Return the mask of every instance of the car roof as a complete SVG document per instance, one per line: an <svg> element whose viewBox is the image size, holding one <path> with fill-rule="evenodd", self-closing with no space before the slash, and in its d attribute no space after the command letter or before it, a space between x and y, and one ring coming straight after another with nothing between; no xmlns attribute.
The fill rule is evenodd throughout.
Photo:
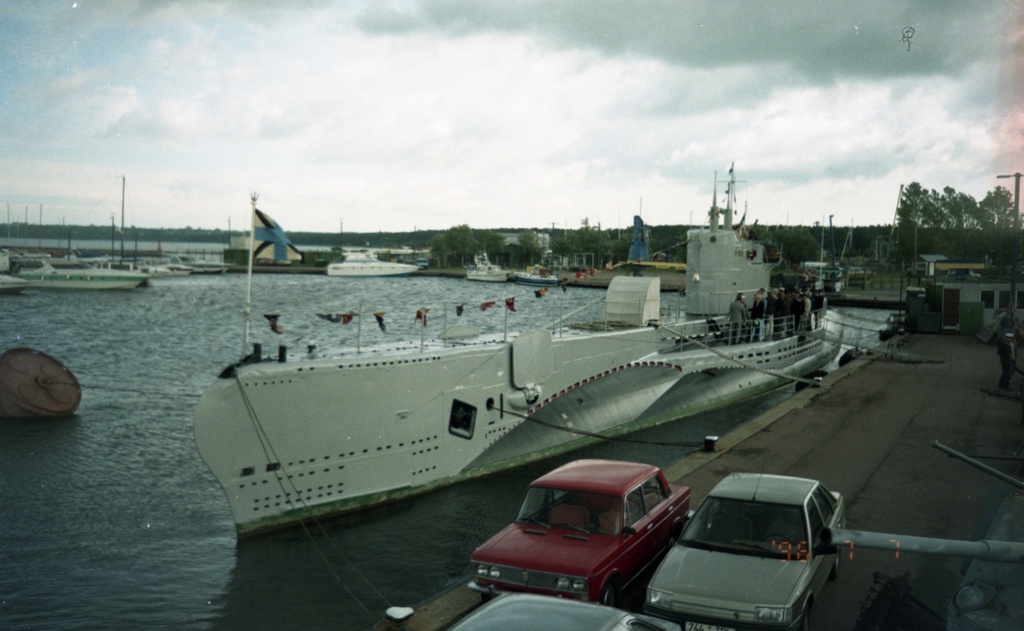
<svg viewBox="0 0 1024 631"><path fill-rule="evenodd" d="M624 612L603 605L530 594L507 594L491 600L452 627L451 631L518 631L545 628L563 631L599 631L611 628L624 616Z"/></svg>
<svg viewBox="0 0 1024 631"><path fill-rule="evenodd" d="M790 504L803 504L818 482L810 479L778 475L753 473L732 473L719 482L708 495L714 497L744 500L754 500L767 503Z"/></svg>
<svg viewBox="0 0 1024 631"><path fill-rule="evenodd" d="M536 479L530 486L555 487L576 490L584 490L621 495L632 489L658 471L657 467L647 464L612 460L584 459L568 463Z"/></svg>

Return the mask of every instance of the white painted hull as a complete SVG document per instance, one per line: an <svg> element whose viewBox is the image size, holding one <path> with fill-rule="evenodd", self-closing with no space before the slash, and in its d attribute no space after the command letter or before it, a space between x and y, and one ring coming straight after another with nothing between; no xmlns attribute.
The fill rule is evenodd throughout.
<svg viewBox="0 0 1024 631"><path fill-rule="evenodd" d="M377 262L333 263L328 266L326 272L327 276L368 277L398 277L409 276L418 269L416 265L402 264L379 261Z"/></svg>
<svg viewBox="0 0 1024 631"><path fill-rule="evenodd" d="M532 274L522 273L515 273L515 282L519 284L530 286L549 287L556 286L560 283L558 277L548 276L540 276Z"/></svg>
<svg viewBox="0 0 1024 631"><path fill-rule="evenodd" d="M509 274L508 272L500 268L482 270L478 268L479 269L467 271L467 280L482 282L507 282Z"/></svg>
<svg viewBox="0 0 1024 631"><path fill-rule="evenodd" d="M17 294L28 288L33 287L34 283L21 278L0 274L0 294Z"/></svg>
<svg viewBox="0 0 1024 631"><path fill-rule="evenodd" d="M142 285L148 281L148 275L144 273L102 269L47 270L43 269L22 271L20 275L23 279L30 281L34 289L69 290L128 290Z"/></svg>
<svg viewBox="0 0 1024 631"><path fill-rule="evenodd" d="M734 362L696 346L684 351L657 353L672 346L676 333L700 335L707 330L703 319L684 326L560 338L538 331L521 337L524 342L383 358L378 355L343 360L316 360L299 363L260 363L238 367L235 377L221 379L203 395L197 410L195 432L198 450L226 491L239 534L280 526L308 517L344 512L400 498L579 447L594 439L571 430L611 435L674 419L788 383L784 378L738 368ZM760 345L762 365L783 374L807 374L832 360L839 345L795 338ZM472 428L452 426L455 408L474 411ZM750 344L718 348L730 356L750 352ZM536 401L527 403L523 384L535 384L540 393ZM723 374L713 387L705 387L715 369Z"/></svg>

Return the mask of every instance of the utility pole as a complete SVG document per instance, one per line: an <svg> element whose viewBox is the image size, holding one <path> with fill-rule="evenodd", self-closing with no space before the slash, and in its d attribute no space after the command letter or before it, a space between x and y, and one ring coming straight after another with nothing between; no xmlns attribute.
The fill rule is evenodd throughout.
<svg viewBox="0 0 1024 631"><path fill-rule="evenodd" d="M1010 297L1011 314L1016 318L1017 300L1016 282L1018 271L1018 246L1020 226L1020 217L1019 202L1021 173L1018 172L1013 174L997 175L999 179L1012 177L1015 179L1014 196L1014 223L1011 262Z"/></svg>

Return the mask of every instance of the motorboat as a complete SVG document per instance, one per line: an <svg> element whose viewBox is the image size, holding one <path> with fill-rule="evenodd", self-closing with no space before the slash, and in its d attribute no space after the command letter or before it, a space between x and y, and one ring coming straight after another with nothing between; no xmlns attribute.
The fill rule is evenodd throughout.
<svg viewBox="0 0 1024 631"><path fill-rule="evenodd" d="M34 283L22 278L5 274L0 274L0 294L17 294L30 287L34 286Z"/></svg>
<svg viewBox="0 0 1024 631"><path fill-rule="evenodd" d="M402 345L385 348L349 348L291 358L284 347L271 359L260 348L224 369L198 402L194 427L197 449L225 492L239 536L381 504L551 456L578 447L750 397L799 380L827 365L838 353L842 338L825 318L812 319L815 329L797 332L782 325L768 341L751 341L751 337L724 335L728 305L741 292L749 297L768 284L772 267L760 242L743 238L731 225L732 195L721 226L717 207L706 227L690 230L685 311L662 306L659 277L615 276L608 286L601 315L586 322L559 321L550 326L471 343Z"/></svg>
<svg viewBox="0 0 1024 631"><path fill-rule="evenodd" d="M516 283L529 286L546 287L558 286L562 281L548 269L536 265L524 271L516 271L514 275Z"/></svg>
<svg viewBox="0 0 1024 631"><path fill-rule="evenodd" d="M177 263L161 259L142 263L138 269L146 273L152 278L186 277L193 273L194 268L179 262Z"/></svg>
<svg viewBox="0 0 1024 631"><path fill-rule="evenodd" d="M149 275L137 269L120 269L110 264L92 263L81 260L63 261L54 260L34 269L24 269L19 272L20 278L33 282L36 289L70 290L116 290L133 289L147 283Z"/></svg>
<svg viewBox="0 0 1024 631"><path fill-rule="evenodd" d="M382 261L368 250L355 250L346 252L344 261L331 262L327 267L326 272L327 276L372 277L409 276L418 269L418 265L386 261Z"/></svg>
<svg viewBox="0 0 1024 631"><path fill-rule="evenodd" d="M166 265L181 270L186 268L190 270L189 274L225 274L230 267L230 264L220 261L216 261L185 255L174 255L167 258Z"/></svg>
<svg viewBox="0 0 1024 631"><path fill-rule="evenodd" d="M487 253L479 254L474 257L474 265L467 268L466 280L485 282L506 282L509 280L510 272L497 265L490 262Z"/></svg>

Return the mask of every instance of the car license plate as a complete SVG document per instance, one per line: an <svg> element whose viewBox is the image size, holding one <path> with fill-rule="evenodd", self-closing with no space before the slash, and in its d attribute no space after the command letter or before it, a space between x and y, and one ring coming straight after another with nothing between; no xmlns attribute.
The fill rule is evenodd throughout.
<svg viewBox="0 0 1024 631"><path fill-rule="evenodd" d="M692 622L686 622L684 627L685 631L735 631L735 628L700 623Z"/></svg>

